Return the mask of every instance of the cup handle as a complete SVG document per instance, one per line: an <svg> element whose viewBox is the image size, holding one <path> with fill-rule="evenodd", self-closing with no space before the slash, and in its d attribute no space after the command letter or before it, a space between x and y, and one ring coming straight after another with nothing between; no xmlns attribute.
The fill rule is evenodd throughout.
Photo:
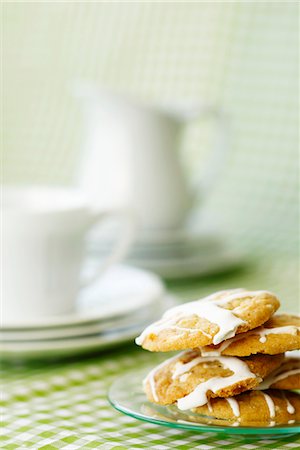
<svg viewBox="0 0 300 450"><path fill-rule="evenodd" d="M122 260L134 240L136 229L136 222L133 213L127 210L108 211L98 212L93 215L89 228L91 229L99 223L108 218L114 217L118 218L124 222L123 233L120 233L120 237L116 241L114 247L111 252L105 260L98 264L93 273L84 277L84 278L80 283L80 287L82 288L86 287L96 281L101 274L112 265Z"/></svg>
<svg viewBox="0 0 300 450"><path fill-rule="evenodd" d="M216 124L215 141L213 148L205 168L203 176L200 183L200 191L207 193L214 184L214 180L224 167L229 149L228 141L229 136L228 135L229 124L228 118L222 110L216 107L210 105L196 108L189 113L187 117L187 123L198 120L198 119L202 120L207 117L215 120Z"/></svg>

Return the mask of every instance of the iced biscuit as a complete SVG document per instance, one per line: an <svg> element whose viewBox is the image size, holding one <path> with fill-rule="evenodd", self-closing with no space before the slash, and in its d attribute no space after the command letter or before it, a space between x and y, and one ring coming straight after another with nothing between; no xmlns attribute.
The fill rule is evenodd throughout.
<svg viewBox="0 0 300 450"><path fill-rule="evenodd" d="M240 358L224 356L218 357L202 357L198 351L194 350L190 350L182 353L164 362L150 372L144 381L144 388L148 399L152 402L165 405L177 402L178 409L185 410L204 405L210 397L229 397L254 388L260 384L265 377L279 366L283 360L283 355L255 355L245 358Z"/></svg>
<svg viewBox="0 0 300 450"><path fill-rule="evenodd" d="M193 412L199 414L219 419L224 419L230 421L235 425L262 426L273 426L279 424L293 424L300 421L300 396L298 393L276 390L269 390L265 391L248 391L231 398L213 398L205 405L195 408Z"/></svg>
<svg viewBox="0 0 300 450"><path fill-rule="evenodd" d="M300 317L284 314L279 315L275 315L268 320L263 326L254 329L245 333L240 334L230 339L224 341L220 344L216 346L212 345L201 348L202 355L217 355L240 356L248 356L251 354L263 353L264 354L274 354L283 353L287 351L296 350L300 348Z"/></svg>
<svg viewBox="0 0 300 450"><path fill-rule="evenodd" d="M136 340L137 344L150 351L167 351L201 347L211 344L216 345L229 338L257 327L265 323L280 306L279 301L275 295L267 291L248 291L244 289L237 289L218 292L202 299L177 306L165 312L162 319L146 328Z"/></svg>
<svg viewBox="0 0 300 450"><path fill-rule="evenodd" d="M270 388L275 389L282 389L286 390L295 389L300 389L300 358L286 358L280 366L268 375L260 385L256 389L262 390Z"/></svg>

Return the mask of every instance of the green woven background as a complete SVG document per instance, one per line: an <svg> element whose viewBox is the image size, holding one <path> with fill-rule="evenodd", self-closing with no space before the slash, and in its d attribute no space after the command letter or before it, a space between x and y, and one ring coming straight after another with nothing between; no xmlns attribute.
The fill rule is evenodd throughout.
<svg viewBox="0 0 300 450"><path fill-rule="evenodd" d="M224 172L204 206L200 203L195 215L201 225L212 226L227 233L234 243L252 254L252 262L241 271L225 276L170 284L170 288L184 299L196 298L220 288L241 286L274 290L281 298L285 310L299 311L299 257L297 236L299 227L298 120L299 4L294 2L117 2L41 2L5 2L2 9L3 47L3 98L4 142L3 173L5 182L72 184L79 156L82 132L80 110L68 90L69 82L76 78L87 79L127 92L156 105L164 105L184 99L194 101L202 100L222 106L231 117L231 133L230 154ZM257 441L206 434L196 435L139 423L112 410L106 402L107 387L117 375L141 366L155 364L159 357L131 347L82 361L31 364L19 362L3 365L3 378L5 382L3 446L7 449L32 448L75 450L81 448L121 449L150 448L159 450L196 448L206 450L217 448L240 449L270 448L285 449L299 448L299 441L294 437L272 441L268 439ZM192 183L197 180L210 143L209 132L197 126L188 135L181 154Z"/></svg>
<svg viewBox="0 0 300 450"><path fill-rule="evenodd" d="M82 134L79 106L69 92L69 82L75 79L89 79L134 95L138 98L159 105L185 100L212 102L223 107L231 117L231 151L225 172L203 209L199 209L202 221L221 222L222 226L238 235L249 236L255 241L263 239L266 245L291 251L298 245L295 239L298 223L298 60L299 4L294 2L160 2L95 2L51 2L19 3L8 2L3 6L4 100L5 150L3 171L5 180L10 182L71 183L77 166ZM189 135L183 150L184 161L192 181L199 177L208 142L207 132L196 127Z"/></svg>

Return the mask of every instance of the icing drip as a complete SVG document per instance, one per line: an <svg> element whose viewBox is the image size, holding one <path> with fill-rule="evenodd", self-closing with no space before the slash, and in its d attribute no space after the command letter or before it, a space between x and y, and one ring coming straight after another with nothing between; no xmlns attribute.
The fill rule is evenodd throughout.
<svg viewBox="0 0 300 450"><path fill-rule="evenodd" d="M299 374L300 374L300 368L298 369L297 369L286 371L282 373L274 372L267 377L261 384L253 389L258 390L264 390L270 388L272 385L281 380L287 378L292 375Z"/></svg>
<svg viewBox="0 0 300 450"><path fill-rule="evenodd" d="M295 409L294 407L290 402L286 396L284 392L282 392L282 394L285 400L286 400L287 406L287 410L289 414L293 414L295 413Z"/></svg>
<svg viewBox="0 0 300 450"><path fill-rule="evenodd" d="M173 379L185 373L190 371L193 367L202 362L213 361L219 361L222 365L230 370L233 374L226 377L214 377L199 384L191 393L177 401L178 408L181 410L185 410L194 408L198 406L202 406L208 402L207 395L208 390L215 393L221 389L226 388L244 380L251 378L256 378L256 375L250 371L246 363L235 357L231 357L225 356L217 358L211 357L207 357L205 358L200 356L189 362L189 363L178 365L173 374Z"/></svg>
<svg viewBox="0 0 300 450"><path fill-rule="evenodd" d="M295 409L291 403L287 400L287 410L289 414L293 414L295 413Z"/></svg>
<svg viewBox="0 0 300 450"><path fill-rule="evenodd" d="M299 359L300 361L300 352L299 350L295 350L293 351L289 351L285 352L285 355L287 359L291 358L294 359Z"/></svg>
<svg viewBox="0 0 300 450"><path fill-rule="evenodd" d="M209 412L212 413L213 411L212 404L211 406L210 400L208 400L207 405Z"/></svg>
<svg viewBox="0 0 300 450"><path fill-rule="evenodd" d="M263 395L267 404L270 414L270 418L274 418L275 416L275 406L273 401L271 397L267 394L263 392L262 393Z"/></svg>
<svg viewBox="0 0 300 450"><path fill-rule="evenodd" d="M235 417L240 417L240 412L239 405L236 399L232 398L226 398L226 399L230 406Z"/></svg>
<svg viewBox="0 0 300 450"><path fill-rule="evenodd" d="M158 335L160 331L176 327L176 322L185 317L194 315L207 320L212 323L218 325L219 330L212 339L215 345L234 336L236 331L239 326L245 323L245 321L236 316L237 308L232 311L223 308L231 301L241 298L251 297L265 293L267 291L247 291L243 289L237 289L235 290L221 291L199 300L179 305L165 312L162 319L147 327L136 340L137 345L142 345L146 337L150 334ZM203 333L202 330L182 328L184 330Z"/></svg>
<svg viewBox="0 0 300 450"><path fill-rule="evenodd" d="M159 400L156 390L155 381L154 377L158 370L159 370L163 367L179 357L179 355L177 355L163 362L159 365L152 369L143 381L143 383L144 387L146 383L149 382L150 387L152 395L155 401L158 402Z"/></svg>
<svg viewBox="0 0 300 450"><path fill-rule="evenodd" d="M275 426L276 422L275 421L271 421L269 425L271 427Z"/></svg>
<svg viewBox="0 0 300 450"><path fill-rule="evenodd" d="M295 423L295 419L291 419L293 420L289 420L288 423L288 424L292 424Z"/></svg>

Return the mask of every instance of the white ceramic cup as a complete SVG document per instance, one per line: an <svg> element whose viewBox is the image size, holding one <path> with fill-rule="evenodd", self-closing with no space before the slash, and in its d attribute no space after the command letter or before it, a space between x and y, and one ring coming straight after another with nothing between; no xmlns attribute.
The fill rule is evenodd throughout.
<svg viewBox="0 0 300 450"><path fill-rule="evenodd" d="M1 248L2 268L2 288L1 315L3 324L30 320L48 316L69 313L74 309L77 295L81 286L92 282L109 266L121 260L132 241L134 233L134 220L128 211L92 211L78 192L67 189L34 187L21 188L15 187L3 188L2 197L2 244ZM95 272L82 282L80 278L84 255L85 239L88 232L93 227L114 216L122 222L123 228L114 247L106 260L101 262Z"/></svg>

